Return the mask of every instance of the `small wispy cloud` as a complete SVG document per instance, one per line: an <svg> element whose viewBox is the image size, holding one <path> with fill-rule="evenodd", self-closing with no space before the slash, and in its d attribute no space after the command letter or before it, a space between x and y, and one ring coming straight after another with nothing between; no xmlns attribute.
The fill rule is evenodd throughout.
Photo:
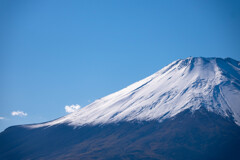
<svg viewBox="0 0 240 160"><path fill-rule="evenodd" d="M0 117L0 120L5 119L4 117Z"/></svg>
<svg viewBox="0 0 240 160"><path fill-rule="evenodd" d="M20 116L21 117L29 115L28 114L22 111L14 111L10 114L13 116Z"/></svg>
<svg viewBox="0 0 240 160"><path fill-rule="evenodd" d="M77 104L76 105L72 105L68 106L68 105L65 106L65 110L67 113L71 113L81 108L81 106Z"/></svg>

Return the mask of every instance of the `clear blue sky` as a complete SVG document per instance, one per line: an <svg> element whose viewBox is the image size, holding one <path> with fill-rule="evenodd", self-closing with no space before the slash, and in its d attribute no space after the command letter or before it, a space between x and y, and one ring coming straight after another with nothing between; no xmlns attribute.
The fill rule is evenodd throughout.
<svg viewBox="0 0 240 160"><path fill-rule="evenodd" d="M152 74L173 61L191 56L216 57L231 57L240 61L240 2L236 0L161 0L106 0L37 0L0 0L0 91L0 131L11 125L41 122L51 120L67 114L64 109L66 105L78 104L84 106L95 100L125 87ZM12 111L22 111L28 114L27 116L11 116Z"/></svg>

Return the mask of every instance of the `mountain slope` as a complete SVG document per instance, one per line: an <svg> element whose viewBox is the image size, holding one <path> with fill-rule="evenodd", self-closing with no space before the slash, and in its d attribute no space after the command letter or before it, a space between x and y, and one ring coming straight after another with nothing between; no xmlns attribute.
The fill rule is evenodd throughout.
<svg viewBox="0 0 240 160"><path fill-rule="evenodd" d="M69 159L67 160L92 159L105 159L112 160L125 159L168 160L184 160L188 159L197 160L211 160L215 159L220 160L238 160L240 147L240 127L235 124L231 119L227 119L221 116L202 108L194 112L194 115L190 110L186 110L177 115L173 118L167 119L161 123L154 121L112 123L103 125L88 125L75 128L65 124L57 125L50 127L43 127L31 129L21 126L10 127L0 134L0 160L24 160L29 159L46 160L44 159L54 160Z"/></svg>
<svg viewBox="0 0 240 160"><path fill-rule="evenodd" d="M191 57L183 60L178 60L170 64L154 74L119 91L102 98L83 108L73 113L54 121L47 123L28 126L33 128L36 127L49 126L61 123L68 123L69 125L78 126L89 124L102 124L121 121L142 120L157 120L161 121L174 116L183 111L190 108L193 112L201 107L205 107L209 111L214 112L223 116L233 116L236 123L240 126L240 64L239 62L229 58L225 59L217 58L204 58L200 57L194 58Z"/></svg>
<svg viewBox="0 0 240 160"><path fill-rule="evenodd" d="M183 160L187 159L198 160L226 159L233 160L239 160L240 139L240 63L230 58L225 59L217 58L193 58L192 57L182 60L177 60L154 74L119 91L102 98L83 108L73 113L59 119L40 124L24 125L9 127L5 131L0 133L0 160L51 159L55 160L64 159L72 160L83 159L140 159Z"/></svg>

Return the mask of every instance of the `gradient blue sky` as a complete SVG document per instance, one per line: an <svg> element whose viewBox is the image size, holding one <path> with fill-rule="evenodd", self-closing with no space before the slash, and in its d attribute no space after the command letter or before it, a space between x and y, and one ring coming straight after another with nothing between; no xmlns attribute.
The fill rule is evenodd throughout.
<svg viewBox="0 0 240 160"><path fill-rule="evenodd" d="M181 59L191 56L216 57L231 57L240 61L240 2L236 0L153 0L78 0L20 0L0 0L0 80L0 116L5 118L0 120L0 131L11 125L41 122L51 120L67 114L64 109L65 105L77 104L84 106L97 99L119 90L157 71L174 60ZM19 110L26 112L28 116L12 116L10 112Z"/></svg>

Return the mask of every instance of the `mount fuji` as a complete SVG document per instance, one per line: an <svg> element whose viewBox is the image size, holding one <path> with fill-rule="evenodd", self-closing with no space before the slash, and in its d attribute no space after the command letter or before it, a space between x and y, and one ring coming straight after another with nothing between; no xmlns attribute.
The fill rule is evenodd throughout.
<svg viewBox="0 0 240 160"><path fill-rule="evenodd" d="M190 58L177 60L173 62L154 74L127 87L119 91L97 100L90 104L70 114L55 120L39 124L34 124L14 126L8 128L0 134L0 159L115 159L240 159L239 150L240 152L240 62L230 58L216 58L188 57Z"/></svg>

